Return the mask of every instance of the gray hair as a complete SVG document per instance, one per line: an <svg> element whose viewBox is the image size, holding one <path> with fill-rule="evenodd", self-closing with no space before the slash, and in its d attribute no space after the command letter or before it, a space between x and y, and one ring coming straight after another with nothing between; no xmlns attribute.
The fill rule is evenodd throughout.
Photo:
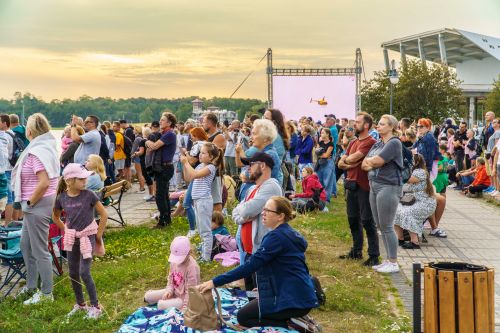
<svg viewBox="0 0 500 333"><path fill-rule="evenodd" d="M266 119L256 119L253 124L253 128L258 134L258 136L268 140L268 141L273 142L276 138L278 134L277 131L275 124L271 121Z"/></svg>
<svg viewBox="0 0 500 333"><path fill-rule="evenodd" d="M46 133L50 131L51 127L47 119L43 114L39 113L34 113L28 118L26 126L29 130L31 134L32 138L34 138Z"/></svg>

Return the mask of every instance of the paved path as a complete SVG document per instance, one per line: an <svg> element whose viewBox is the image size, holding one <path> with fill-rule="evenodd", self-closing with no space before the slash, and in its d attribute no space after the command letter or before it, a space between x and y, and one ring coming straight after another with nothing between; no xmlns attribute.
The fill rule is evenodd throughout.
<svg viewBox="0 0 500 333"><path fill-rule="evenodd" d="M482 265L495 268L495 297L496 331L500 333L500 208L488 204L482 200L468 198L453 190L449 190L447 194L447 206L440 225L448 234L448 238L444 239L427 236L429 242L422 245L421 250L407 250L399 248L398 256L402 271L402 275L393 277L394 282L397 287L410 314L412 310L412 296L411 289L404 281L412 281L412 262L424 263L442 261L458 261Z"/></svg>

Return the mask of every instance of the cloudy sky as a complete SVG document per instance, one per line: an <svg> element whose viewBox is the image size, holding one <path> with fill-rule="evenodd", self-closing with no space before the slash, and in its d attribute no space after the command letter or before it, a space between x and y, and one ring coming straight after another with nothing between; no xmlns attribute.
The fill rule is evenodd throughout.
<svg viewBox="0 0 500 333"><path fill-rule="evenodd" d="M313 1L277 0L69 0L0 0L0 98L12 98L15 91L29 92L46 100L78 97L84 94L92 96L129 97L137 96L152 97L215 96L228 97L249 71L257 71L234 97L266 98L265 62L256 64L270 46L273 50L275 67L349 67L353 65L356 47L361 47L367 76L372 72L383 68L383 58L380 43L396 38L445 27L454 28L500 37L500 0L319 0Z"/></svg>

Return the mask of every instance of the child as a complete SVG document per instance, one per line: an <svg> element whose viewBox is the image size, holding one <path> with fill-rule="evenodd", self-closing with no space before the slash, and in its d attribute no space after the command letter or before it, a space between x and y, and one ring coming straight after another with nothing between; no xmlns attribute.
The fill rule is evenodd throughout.
<svg viewBox="0 0 500 333"><path fill-rule="evenodd" d="M212 235L214 236L218 234L223 235L230 235L230 234L227 229L224 225L224 216L221 212L217 211L214 211L212 215L211 225Z"/></svg>
<svg viewBox="0 0 500 333"><path fill-rule="evenodd" d="M70 127L69 125L64 128L64 134L61 140L61 148L63 154L66 150L67 150L69 146L73 141L71 138L71 125Z"/></svg>
<svg viewBox="0 0 500 333"><path fill-rule="evenodd" d="M219 174L223 174L223 155L220 149L214 143L206 143L200 148L199 160L200 164L195 169L191 166L185 153L181 157L181 162L183 166L185 181L193 183L191 195L195 212L197 228L202 241L201 261L208 262L210 259L213 242L213 237L211 233L211 221L213 209L213 199L211 195L211 186L218 168Z"/></svg>
<svg viewBox="0 0 500 333"><path fill-rule="evenodd" d="M99 248L103 248L102 238L107 220L107 212L95 193L86 189L87 179L92 173L79 164L69 163L63 171L63 178L59 182L58 192L53 211L53 220L60 229L65 230L64 243L64 248L67 252L68 268L72 286L77 302L67 316L71 316L79 311L87 311L86 318L97 319L102 315L102 308L99 304L95 285L90 272L92 260L92 252ZM80 276L85 285L90 299L91 306L86 306L80 282ZM96 212L101 216L99 225L95 222L94 217ZM60 219L62 209L65 213L66 225Z"/></svg>
<svg viewBox="0 0 500 333"><path fill-rule="evenodd" d="M320 210L325 210L326 206L326 193L321 184L318 177L314 172L312 168L308 166L302 168L301 172L302 176L302 185L303 193L298 193L294 195L290 195L290 199L292 199L292 205L297 211L302 212L309 210L308 207L316 206ZM319 192L319 198L314 198L315 190Z"/></svg>
<svg viewBox="0 0 500 333"><path fill-rule="evenodd" d="M168 276L168 282L165 289L157 290L150 290L145 293L144 300L149 304L153 304L157 303L158 309L163 310L171 307L175 307L183 311L187 307L188 297L188 288L196 286L200 283L200 269L197 263L191 255L191 245L188 237L182 236L177 236L172 242L170 248L171 253L169 257L170 269Z"/></svg>
<svg viewBox="0 0 500 333"><path fill-rule="evenodd" d="M486 165L485 167L486 162L484 158L480 157L477 160L477 166L475 170L475 177L472 183L464 189L464 193L469 197L477 197L486 189L491 185L491 181L490 176L487 175Z"/></svg>
<svg viewBox="0 0 500 333"><path fill-rule="evenodd" d="M96 192L100 191L104 186L104 182L106 178L106 174L103 160L100 156L95 154L92 154L88 156L85 166L88 168L86 169L94 173L88 178L87 185L87 189Z"/></svg>
<svg viewBox="0 0 500 333"><path fill-rule="evenodd" d="M446 155L447 145L442 143L439 147L439 150L441 154L441 158L438 162L437 169L438 167L438 174L436 178L433 182L433 184L436 188L436 192L446 197L446 191L448 184L448 159Z"/></svg>

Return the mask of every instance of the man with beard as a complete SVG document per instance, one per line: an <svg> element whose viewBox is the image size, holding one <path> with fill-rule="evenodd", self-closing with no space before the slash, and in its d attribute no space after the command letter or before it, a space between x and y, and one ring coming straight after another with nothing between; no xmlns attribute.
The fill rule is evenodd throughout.
<svg viewBox="0 0 500 333"><path fill-rule="evenodd" d="M364 263L365 266L374 266L379 264L379 248L377 231L375 223L373 219L369 199L369 194L370 190L369 186L367 173L361 169L361 163L376 141L369 133L373 123L372 117L368 114L364 112L359 112L356 118L355 127L358 138L350 142L345 154L343 155L338 164L339 168L347 171L347 176L344 184L346 191L347 213L349 225L353 241L353 245L350 251L346 254L339 257L342 259L362 259L363 241L363 228L365 229L368 241L368 250L369 258Z"/></svg>
<svg viewBox="0 0 500 333"><path fill-rule="evenodd" d="M242 164L250 165L249 173L250 181L256 183L248 191L245 199L241 202L233 209L232 214L233 221L237 224L241 226L241 243L242 247L240 251L244 252L245 263L258 249L263 238L270 230L262 225L262 211L267 200L274 196L282 196L283 192L281 186L275 178L271 178L271 171L274 165L274 162L271 156L262 152L257 152L250 158L241 158ZM245 286L246 290L251 290L257 287L253 276L245 278Z"/></svg>

